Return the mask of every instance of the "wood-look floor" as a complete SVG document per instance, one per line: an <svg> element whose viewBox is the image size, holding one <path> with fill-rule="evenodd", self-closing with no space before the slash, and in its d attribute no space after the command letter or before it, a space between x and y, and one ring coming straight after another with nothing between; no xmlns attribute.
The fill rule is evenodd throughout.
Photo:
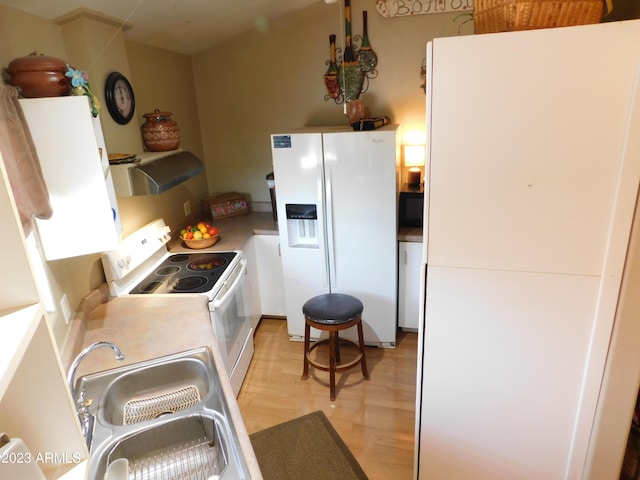
<svg viewBox="0 0 640 480"><path fill-rule="evenodd" d="M317 410L322 410L329 419L371 480L396 480L411 479L413 474L415 413L417 333L399 332L396 349L367 348L367 364L371 378L367 381L363 379L359 366L336 375L337 395L335 402L329 401L328 373L311 368L310 378L301 381L303 362L303 343L289 341L285 319L262 318L255 336L255 355L237 400L247 429L251 433Z"/></svg>

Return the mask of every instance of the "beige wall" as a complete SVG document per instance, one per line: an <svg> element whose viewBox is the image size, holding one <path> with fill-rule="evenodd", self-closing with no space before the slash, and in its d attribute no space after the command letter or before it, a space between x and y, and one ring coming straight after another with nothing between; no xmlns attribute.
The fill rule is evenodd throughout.
<svg viewBox="0 0 640 480"><path fill-rule="evenodd" d="M104 84L109 74L114 71L120 72L128 78L131 78L124 38L118 24L110 19L103 19L90 14L77 14L59 21L61 26L67 52L67 60L73 67L87 72L92 89L102 104L101 117L101 123L108 152L134 152L142 150L142 142L134 121L123 126L116 123L109 115L104 96Z"/></svg>
<svg viewBox="0 0 640 480"><path fill-rule="evenodd" d="M108 150L113 153L142 150L140 128L144 120L143 114L158 109L171 112L181 129L181 148L192 151L206 162L206 173L188 181L159 196L119 198L118 202L126 235L155 218L163 218L173 228L178 228L185 220L183 205L188 200L196 212L202 199L210 194L233 190L249 193L254 201L270 201L265 176L272 170L269 134L307 125L347 124L342 105L325 100L324 74L329 53L328 35L335 33L341 46L343 25L339 4L329 5L319 2L310 8L293 13L267 25L264 29L250 31L212 49L191 57L127 41L111 19L101 20L89 15L68 18L59 24L0 5L0 63L4 68L14 58L36 51L64 59L77 68L88 72L93 89L103 104L101 120ZM458 22L454 22L455 13L386 19L376 13L372 0L352 0L353 34L362 34L362 9L369 9L369 34L372 46L379 56L378 74L361 98L374 116L388 115L394 123L401 124L404 132L424 131L425 97L421 88L420 67L423 62L425 43L434 37L457 35ZM48 263L54 291L66 292L75 310L84 296L104 280L99 254ZM118 125L109 117L104 100L104 82L111 71L120 71L131 81L136 97L136 116L127 126ZM58 344L62 344L69 331L63 322L57 321L54 328Z"/></svg>
<svg viewBox="0 0 640 480"><path fill-rule="evenodd" d="M145 120L143 115L157 109L170 112L180 128L181 138L180 148L190 151L206 162L203 150L194 83L191 57L131 42L126 42L126 52L131 72L130 80L134 89L136 100L136 120L131 122L140 138L141 127ZM125 226L125 235L156 218L163 218L171 228L176 229L182 225L185 218L183 206L185 201L190 201L193 211L198 210L202 198L207 196L206 174L202 174L158 196L149 196L122 198L118 200Z"/></svg>
<svg viewBox="0 0 640 480"><path fill-rule="evenodd" d="M47 20L27 14L15 9L0 6L0 62L3 72L3 78L6 78L4 70L12 59L29 54L33 51L66 59L66 50L61 33L60 27Z"/></svg>
<svg viewBox="0 0 640 480"><path fill-rule="evenodd" d="M270 135L302 126L348 124L341 105L324 100L325 90L323 79L329 54L329 34L336 34L340 45L344 21L340 12L340 2L330 5L319 2L313 6L286 16L270 24L263 31L254 30L194 56L193 61L209 187L210 192L233 190L250 193L254 201L269 201L265 175L271 171ZM378 66L379 76L370 82L369 90L360 97L370 109L373 116L387 115L407 133L412 130L425 131L425 96L421 88L420 68L423 61L426 42L434 37L457 35L458 23L454 23L455 14L418 15L410 17L384 18L376 12L373 0L351 0L353 34L362 34L362 10L368 9L370 41L379 58Z"/></svg>

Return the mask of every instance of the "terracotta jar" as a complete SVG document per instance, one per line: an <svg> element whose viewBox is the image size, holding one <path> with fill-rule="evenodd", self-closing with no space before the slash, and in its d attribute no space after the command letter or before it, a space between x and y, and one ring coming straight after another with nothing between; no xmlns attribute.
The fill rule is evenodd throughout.
<svg viewBox="0 0 640 480"><path fill-rule="evenodd" d="M142 126L142 135L146 150L154 152L174 150L178 148L180 143L180 133L178 125L171 117L171 112L161 112L157 109L152 113L144 114L145 122Z"/></svg>
<svg viewBox="0 0 640 480"><path fill-rule="evenodd" d="M29 55L12 60L7 67L7 73L10 75L9 84L19 88L23 97L31 98L40 97L52 97L70 95L71 79L65 76L67 70L65 61L55 57L40 54L34 52Z"/></svg>

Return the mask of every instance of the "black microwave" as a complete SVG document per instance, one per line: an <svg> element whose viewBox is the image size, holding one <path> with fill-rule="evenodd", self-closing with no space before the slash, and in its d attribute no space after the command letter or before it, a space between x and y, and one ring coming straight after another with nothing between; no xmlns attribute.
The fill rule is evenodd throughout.
<svg viewBox="0 0 640 480"><path fill-rule="evenodd" d="M399 195L399 202L398 221L399 227L423 227L424 201L424 191L422 186L411 187L405 184Z"/></svg>

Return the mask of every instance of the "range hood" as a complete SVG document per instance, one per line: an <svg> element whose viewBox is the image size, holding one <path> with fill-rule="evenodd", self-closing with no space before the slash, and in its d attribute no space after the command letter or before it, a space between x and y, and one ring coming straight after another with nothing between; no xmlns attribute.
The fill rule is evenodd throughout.
<svg viewBox="0 0 640 480"><path fill-rule="evenodd" d="M120 197L140 195L155 195L160 194L199 174L204 172L204 165L193 153L185 151L174 151L170 152L146 152L137 156L140 162L117 165L111 165L116 195Z"/></svg>

